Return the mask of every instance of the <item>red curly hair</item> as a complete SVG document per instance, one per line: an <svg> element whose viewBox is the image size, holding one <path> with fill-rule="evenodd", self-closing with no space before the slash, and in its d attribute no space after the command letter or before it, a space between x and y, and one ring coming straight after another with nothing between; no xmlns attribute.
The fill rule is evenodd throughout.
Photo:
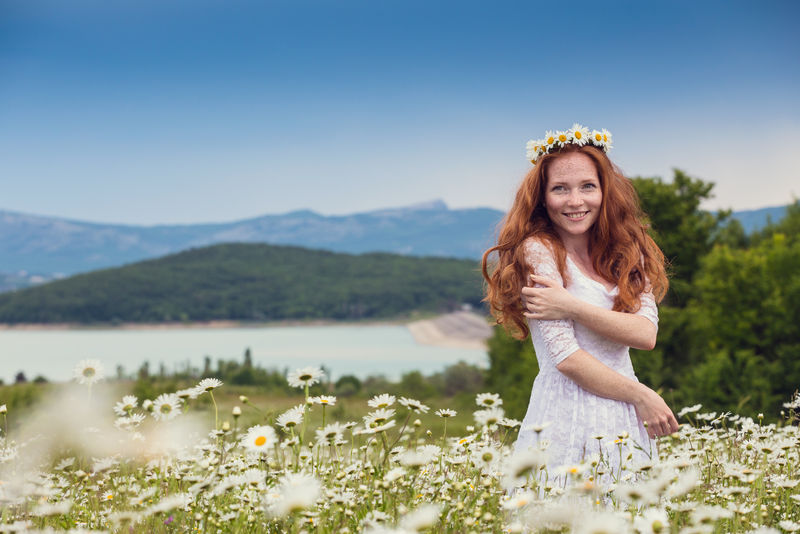
<svg viewBox="0 0 800 534"><path fill-rule="evenodd" d="M482 273L487 283L484 301L489 303L490 309L498 324L502 324L515 338L524 339L530 334L523 312L521 293L532 267L525 263L523 241L533 236L551 245L561 276L566 280L566 251L547 214L544 202L548 168L551 162L567 152L580 152L591 158L596 167L602 193L602 200L598 217L589 231L589 251L595 271L605 279L619 286L613 307L614 311L635 312L640 308L639 298L642 292L651 289L657 302L662 300L668 289L664 255L646 231L645 216L639 205L639 200L633 185L609 159L603 151L592 146L578 146L570 144L557 151L543 155L523 180L512 206L501 224L497 244L486 251L482 258ZM489 255L497 251L497 260L489 274Z"/></svg>

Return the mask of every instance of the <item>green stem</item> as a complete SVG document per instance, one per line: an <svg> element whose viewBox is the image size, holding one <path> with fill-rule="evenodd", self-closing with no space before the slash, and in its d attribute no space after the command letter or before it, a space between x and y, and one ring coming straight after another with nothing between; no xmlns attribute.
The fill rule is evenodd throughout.
<svg viewBox="0 0 800 534"><path fill-rule="evenodd" d="M219 429L218 418L218 408L213 393L213 391L209 390L209 393L211 397L215 410L215 430Z"/></svg>

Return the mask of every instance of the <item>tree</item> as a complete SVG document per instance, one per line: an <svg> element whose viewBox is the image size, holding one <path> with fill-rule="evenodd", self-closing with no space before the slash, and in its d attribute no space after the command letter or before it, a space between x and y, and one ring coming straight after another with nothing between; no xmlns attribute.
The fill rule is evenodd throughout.
<svg viewBox="0 0 800 534"><path fill-rule="evenodd" d="M521 341L513 338L499 325L494 327L493 335L488 341L488 353L490 365L486 380L486 387L490 390L499 394L504 401L504 409L510 417L522 419L526 412L533 382L539 369L530 338Z"/></svg>
<svg viewBox="0 0 800 534"><path fill-rule="evenodd" d="M701 202L712 197L713 183L692 178L682 171L675 168L672 182L665 182L660 178L633 178L632 182L638 193L642 207L651 224L650 233L663 252L669 262L671 288L666 302L671 305L685 306L690 295L690 285L693 277L700 267L700 261L710 250L719 225L729 217L730 212L710 213L700 209Z"/></svg>

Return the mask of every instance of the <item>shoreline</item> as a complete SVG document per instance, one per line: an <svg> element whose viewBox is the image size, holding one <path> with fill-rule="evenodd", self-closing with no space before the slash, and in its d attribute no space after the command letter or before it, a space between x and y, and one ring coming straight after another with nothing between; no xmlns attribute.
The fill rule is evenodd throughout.
<svg viewBox="0 0 800 534"><path fill-rule="evenodd" d="M413 317L397 319L352 321L338 321L329 319L311 320L293 320L258 322L224 320L184 323L122 323L114 325L85 325L73 323L38 323L0 324L0 332L27 331L31 332L42 331L134 331L138 330L149 331L206 329L235 329L283 327L332 326L358 326L363 327L386 326L406 326L417 344L443 347L482 350L486 350L486 341L491 335L491 328L485 317L473 312L459 311L450 313L418 318Z"/></svg>

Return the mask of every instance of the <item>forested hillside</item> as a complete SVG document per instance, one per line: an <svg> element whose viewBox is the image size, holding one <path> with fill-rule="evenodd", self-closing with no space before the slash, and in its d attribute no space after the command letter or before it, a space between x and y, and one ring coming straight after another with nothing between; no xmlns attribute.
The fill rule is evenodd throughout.
<svg viewBox="0 0 800 534"><path fill-rule="evenodd" d="M800 202L788 206L786 216L780 221L747 236L740 222L726 213L712 214L699 209L701 202L712 195L713 184L694 179L677 170L672 182L640 177L633 180L652 226L651 233L669 260L670 290L659 310L660 319L657 347L651 351L630 351L639 380L660 391L674 409L701 402L708 411L730 411L754 416L762 412L772 419L800 386ZM538 370L530 339L520 342L513 339L498 327L490 343L489 385L502 395L513 417L523 417L532 382Z"/></svg>
<svg viewBox="0 0 800 534"><path fill-rule="evenodd" d="M481 280L476 261L429 257L421 258L381 253L354 255L293 247L255 244L226 244L191 250L159 259L76 276L37 287L0 295L0 323L98 323L226 320L338 319L390 318L416 311L449 311L467 303L480 307Z"/></svg>

